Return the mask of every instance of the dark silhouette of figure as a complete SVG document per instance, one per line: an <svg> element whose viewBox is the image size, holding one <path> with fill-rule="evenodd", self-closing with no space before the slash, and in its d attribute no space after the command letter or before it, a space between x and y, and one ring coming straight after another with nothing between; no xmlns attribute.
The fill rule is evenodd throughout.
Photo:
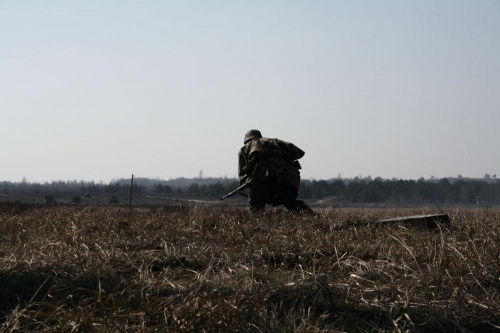
<svg viewBox="0 0 500 333"><path fill-rule="evenodd" d="M260 131L254 129L247 132L244 138L244 145L239 152L239 184L242 185L248 182L250 191L248 202L248 209L252 213L262 210L266 204L273 206L283 205L287 210L292 211L305 212L311 214L315 214L308 205L302 201L297 199L300 182L300 172L301 166L297 160L303 157L305 153L299 148L293 144L277 139L263 138Z"/></svg>

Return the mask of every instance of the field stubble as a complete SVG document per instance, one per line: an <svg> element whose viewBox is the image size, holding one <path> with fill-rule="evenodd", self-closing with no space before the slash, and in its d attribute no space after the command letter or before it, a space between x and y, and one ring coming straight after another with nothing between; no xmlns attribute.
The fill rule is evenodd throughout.
<svg viewBox="0 0 500 333"><path fill-rule="evenodd" d="M452 225L430 230L402 225L376 225L370 222L389 217L429 213L429 209L376 209L332 208L320 209L317 217L295 215L279 211L268 211L254 218L239 208L181 207L53 207L2 205L0 209L0 331L56 330L77 332L172 331L313 332L317 331L426 332L498 331L500 324L500 209L449 209Z"/></svg>

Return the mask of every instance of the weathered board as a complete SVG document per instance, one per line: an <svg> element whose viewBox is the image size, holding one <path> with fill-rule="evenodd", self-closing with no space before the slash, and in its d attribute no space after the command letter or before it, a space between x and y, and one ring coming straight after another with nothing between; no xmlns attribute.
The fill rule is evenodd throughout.
<svg viewBox="0 0 500 333"><path fill-rule="evenodd" d="M430 228L437 228L437 223L450 224L450 219L448 214L432 214L430 215L420 215L404 217L399 217L377 221L376 223L386 224L395 223L403 223L411 225L420 226Z"/></svg>

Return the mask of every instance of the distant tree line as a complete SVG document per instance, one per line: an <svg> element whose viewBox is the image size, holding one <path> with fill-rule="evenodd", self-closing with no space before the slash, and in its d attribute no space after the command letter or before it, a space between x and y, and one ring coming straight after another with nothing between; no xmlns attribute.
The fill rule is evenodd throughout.
<svg viewBox="0 0 500 333"><path fill-rule="evenodd" d="M182 188L175 188L169 185L161 184L157 184L152 187L153 193L166 195L175 194L184 194L185 196L204 197L219 197L230 191L234 190L238 185L238 181L232 181L225 184L218 182L211 184L205 184L201 185L197 183L192 183L190 186Z"/></svg>
<svg viewBox="0 0 500 333"><path fill-rule="evenodd" d="M235 179L235 181L227 183L226 185L221 183L217 183L206 185L199 185L198 183L194 183L187 188L187 193L197 196L210 197L220 197L229 192L232 191L238 187L238 183Z"/></svg>
<svg viewBox="0 0 500 333"><path fill-rule="evenodd" d="M480 180L460 180L452 182L445 178L440 180L426 180L422 178L418 180L404 180L398 179L386 180L379 178L372 179L368 177L363 179L357 177L352 179L318 180L302 180L298 197L306 199L320 199L329 197L335 201L353 203L403 203L424 204L432 203L447 204L473 204L480 202L494 204L500 204L500 181L489 182ZM108 184L91 182L61 181L47 183L9 182L2 181L0 185L0 194L43 197L50 195L58 197L82 196L87 193L94 195L109 194L124 196L130 192L130 184L114 182ZM186 187L174 187L165 183L147 184L133 184L133 193L137 195L177 196L192 197L217 198L237 188L238 182L234 180L224 183L219 182L201 185L195 182Z"/></svg>
<svg viewBox="0 0 500 333"><path fill-rule="evenodd" d="M19 195L43 197L50 195L58 197L64 196L68 197L77 196L82 196L87 193L93 195L106 194L127 195L130 191L130 183L118 182L111 182L108 184L91 182L75 181L61 181L41 183L15 182L2 181L0 184L0 194ZM234 180L224 184L219 182L201 185L194 183L187 187L174 187L167 184L158 183L145 185L134 183L131 189L135 195L141 194L156 195L177 195L203 197L218 197L232 190L238 186L238 182Z"/></svg>
<svg viewBox="0 0 500 333"><path fill-rule="evenodd" d="M427 181L422 178L418 180L402 180L398 179L384 180L378 178L374 180L356 178L348 183L340 179L332 181L316 180L311 181L307 180L302 181L298 196L307 199L318 199L326 197L336 197L338 201L357 203L381 203L385 202L398 203L411 203L424 204L428 203L473 204L479 201L494 204L500 204L500 182L489 183L481 180L471 180L467 181L461 180L452 183L445 178L435 182Z"/></svg>
<svg viewBox="0 0 500 333"><path fill-rule="evenodd" d="M98 194L125 194L130 192L130 184L127 185L113 182L108 184L91 182L75 181L58 181L42 183L31 183L23 182L19 183L2 181L0 184L0 193L7 194L41 196L51 195L60 196L73 196L84 195L85 193ZM146 186L137 184L133 184L132 189L134 193L142 193L147 191Z"/></svg>

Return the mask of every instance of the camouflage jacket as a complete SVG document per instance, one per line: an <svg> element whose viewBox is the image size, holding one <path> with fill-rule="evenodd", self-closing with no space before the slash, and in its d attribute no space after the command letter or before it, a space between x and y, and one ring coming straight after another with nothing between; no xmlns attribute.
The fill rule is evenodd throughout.
<svg viewBox="0 0 500 333"><path fill-rule="evenodd" d="M239 184L242 185L247 182L250 184L250 188L258 187L267 176L276 176L279 182L292 184L297 190L300 183L300 165L297 160L303 157L305 153L301 149L290 143L277 139L261 138L250 141L241 148L238 155L239 161L239 168L238 172L239 178Z"/></svg>

